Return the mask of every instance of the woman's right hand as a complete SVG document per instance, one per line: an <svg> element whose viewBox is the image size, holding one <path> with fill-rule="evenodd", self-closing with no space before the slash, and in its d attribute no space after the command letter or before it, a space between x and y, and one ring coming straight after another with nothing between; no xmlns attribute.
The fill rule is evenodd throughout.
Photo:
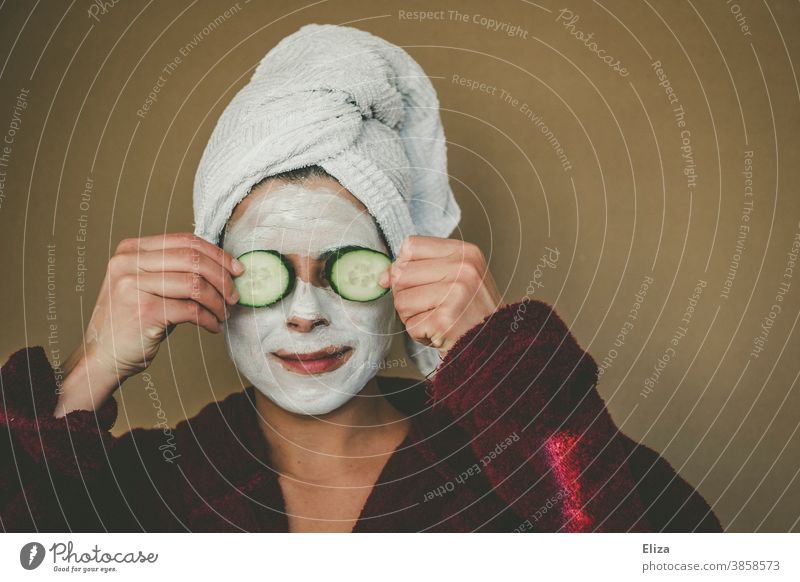
<svg viewBox="0 0 800 582"><path fill-rule="evenodd" d="M244 269L232 256L216 246L190 233L176 233L122 240L108 263L106 274L82 344L65 363L65 375L54 416L60 417L75 409L93 410L99 407L125 379L146 369L155 357L162 342L177 324L191 322L215 334L222 330L222 323L227 317L226 303L234 304L239 300L231 277L240 275Z"/></svg>

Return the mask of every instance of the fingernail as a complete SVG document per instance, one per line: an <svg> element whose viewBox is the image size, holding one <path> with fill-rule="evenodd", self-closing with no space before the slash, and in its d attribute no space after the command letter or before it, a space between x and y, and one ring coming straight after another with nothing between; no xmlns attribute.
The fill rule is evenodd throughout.
<svg viewBox="0 0 800 582"><path fill-rule="evenodd" d="M379 277L378 282L380 286L384 287L388 286L389 278L388 271L384 271Z"/></svg>
<svg viewBox="0 0 800 582"><path fill-rule="evenodd" d="M232 304L234 304L238 302L240 298L240 297L238 293L239 292L233 291L231 295L231 300Z"/></svg>
<svg viewBox="0 0 800 582"><path fill-rule="evenodd" d="M232 263L232 267L233 267L235 273L240 274L244 271L244 266L241 262L236 259L233 259Z"/></svg>

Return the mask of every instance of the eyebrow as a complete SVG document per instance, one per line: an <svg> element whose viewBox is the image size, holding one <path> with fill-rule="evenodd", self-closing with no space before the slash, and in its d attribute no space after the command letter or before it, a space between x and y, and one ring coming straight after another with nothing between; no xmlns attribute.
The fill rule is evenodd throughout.
<svg viewBox="0 0 800 582"><path fill-rule="evenodd" d="M336 244L326 246L315 256L311 258L314 260L325 260L335 251L347 247L357 247L366 249L385 254L392 258L391 250L388 252L379 248L375 248L375 245L361 241L351 239L340 242ZM249 243L245 245L250 251L259 250L274 250L285 255L295 255L300 253L288 252L284 252L274 247L269 249L265 246L261 246L261 242L255 235L247 238ZM268 230L272 228L264 225L256 225L253 230Z"/></svg>
<svg viewBox="0 0 800 582"><path fill-rule="evenodd" d="M363 248L371 250L378 252L384 252L370 246L354 242L348 242L350 243L339 244L332 246L324 248L314 259L319 260L325 259L337 250L347 247L356 247Z"/></svg>

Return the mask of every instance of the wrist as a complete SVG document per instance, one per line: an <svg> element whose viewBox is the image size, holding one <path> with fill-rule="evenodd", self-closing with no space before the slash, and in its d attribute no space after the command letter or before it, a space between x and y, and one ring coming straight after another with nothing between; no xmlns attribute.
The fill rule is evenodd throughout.
<svg viewBox="0 0 800 582"><path fill-rule="evenodd" d="M55 418L60 418L75 410L96 410L105 402L124 380L115 373L102 365L98 358L89 353L81 346L69 359L65 368L66 375L59 389L59 395L54 414Z"/></svg>

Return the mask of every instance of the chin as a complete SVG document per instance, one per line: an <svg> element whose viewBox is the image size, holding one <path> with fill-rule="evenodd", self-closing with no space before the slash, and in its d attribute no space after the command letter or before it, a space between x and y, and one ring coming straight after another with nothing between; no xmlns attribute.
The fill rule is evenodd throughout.
<svg viewBox="0 0 800 582"><path fill-rule="evenodd" d="M389 351L390 341L388 337L378 345L365 344L357 339L341 343L352 347L343 364L329 371L318 373L298 373L292 366L288 367L268 350L258 353L254 350L231 350L233 360L237 368L255 388L281 409L298 415L317 416L333 412L348 402L361 391L378 372L380 363Z"/></svg>
<svg viewBox="0 0 800 582"><path fill-rule="evenodd" d="M306 401L289 397L284 393L275 394L271 391L261 391L268 398L277 406L284 410L298 415L307 416L318 416L327 414L333 412L351 400L356 394L346 395L338 392L326 397L318 397L310 401Z"/></svg>
<svg viewBox="0 0 800 582"><path fill-rule="evenodd" d="M330 372L319 374L298 374L285 369L279 364L269 366L269 370L264 373L254 374L263 381L255 382L249 378L253 385L276 405L286 411L301 415L312 416L323 415L334 411L348 402L355 396L359 394L378 370L367 364L355 362L352 359L344 365Z"/></svg>

